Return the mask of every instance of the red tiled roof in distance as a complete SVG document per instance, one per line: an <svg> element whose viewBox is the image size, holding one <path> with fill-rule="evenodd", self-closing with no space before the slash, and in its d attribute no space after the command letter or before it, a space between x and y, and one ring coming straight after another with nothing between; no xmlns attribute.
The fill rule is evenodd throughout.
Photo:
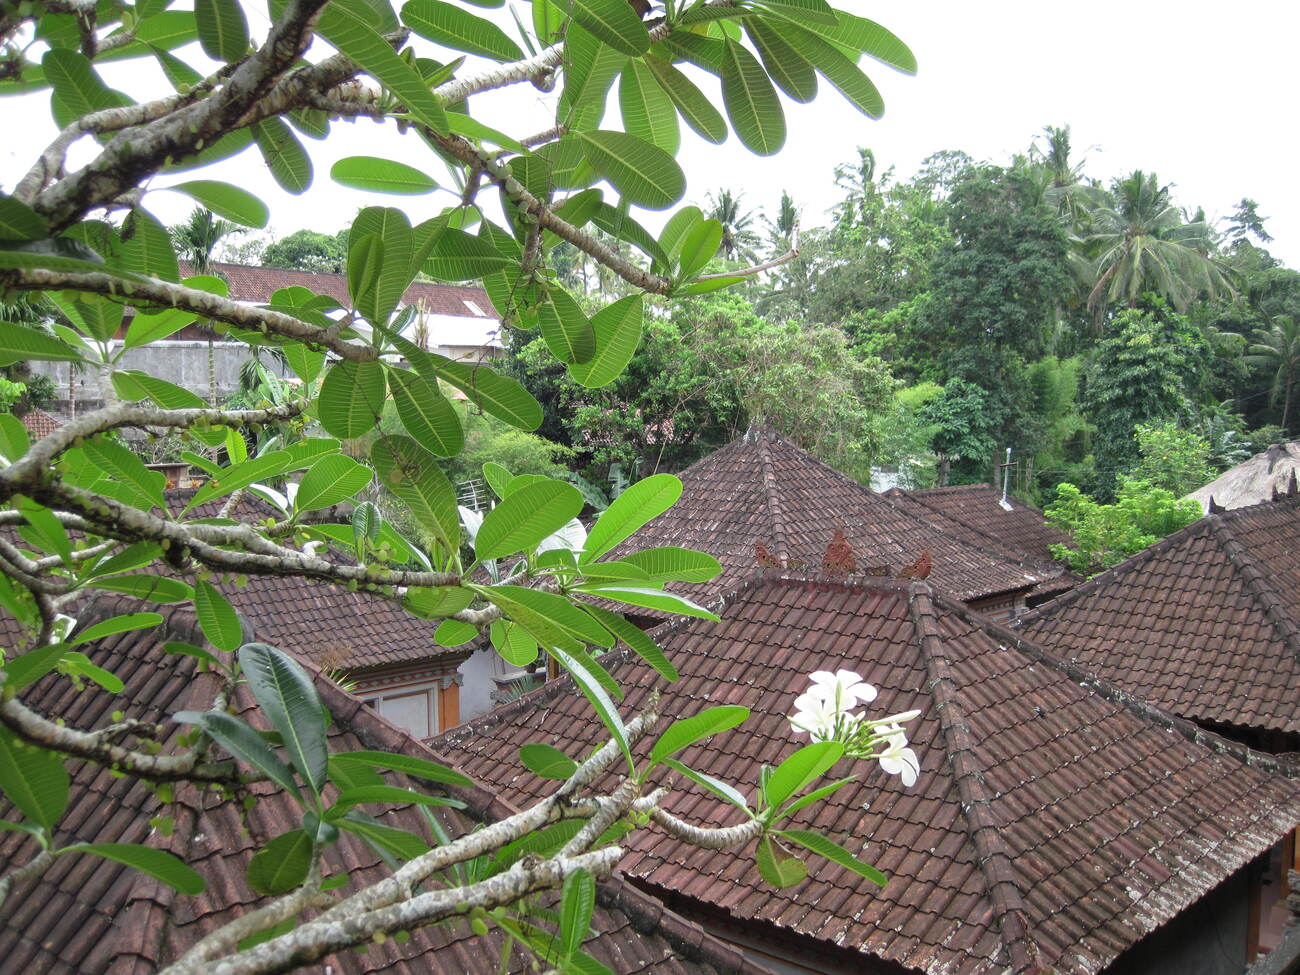
<svg viewBox="0 0 1300 975"><path fill-rule="evenodd" d="M33 408L19 418L33 442L48 435L58 429L63 423L47 412L39 408Z"/></svg>
<svg viewBox="0 0 1300 975"><path fill-rule="evenodd" d="M1019 619L1015 625L1031 639L1169 710L1193 721L1300 734L1300 498L1288 498L1207 516Z"/></svg>
<svg viewBox="0 0 1300 975"><path fill-rule="evenodd" d="M218 262L211 266L229 282L231 299L259 303L268 302L275 291L292 286L306 287L316 293L330 296L346 305L349 299L346 274L249 266ZM451 316L497 318L496 313L486 291L480 287L430 282L413 282L403 296L403 304L421 304L426 312ZM467 301L478 307L479 314L468 306Z"/></svg>
<svg viewBox="0 0 1300 975"><path fill-rule="evenodd" d="M924 771L910 790L871 763L843 761L828 776L858 775L857 781L796 816L793 825L818 828L892 877L885 889L813 857L809 879L782 891L763 885L752 862L687 846L660 834L634 833L624 872L649 890L668 892L775 938L803 937L883 960L933 975L999 975L1019 964L1064 975L1094 975L1133 945L1213 890L1300 822L1300 783L1288 767L1143 704L1113 685L1096 681L921 583L833 582L755 577L726 599L720 624L691 619L659 630L660 642L683 676L666 686L641 661L616 652L601 658L626 693L625 712L635 712L657 689L662 714L685 718L713 705L743 705L752 716L740 729L687 749L679 756L687 765L737 785L752 798L762 764L775 765L801 743L786 718L812 670L852 669L880 689L872 714L921 709L910 733ZM543 741L580 756L606 734L566 677L435 740L435 747L512 801L525 802L549 789L516 761L520 745ZM716 826L738 823L736 811L673 776L667 808L693 822Z"/></svg>
<svg viewBox="0 0 1300 975"><path fill-rule="evenodd" d="M734 588L757 567L756 546L763 545L781 565L793 569L819 566L836 529L842 530L860 568L885 565L893 575L929 550L933 561L932 583L966 602L1029 589L1060 571L1016 560L1009 555L944 532L888 498L874 492L790 444L768 429L755 429L689 467L680 474L684 489L678 504L643 528L632 541L614 551L615 557L656 546L679 546L706 551L719 559L724 570L718 579L702 584L672 584L669 588L697 601L709 602Z"/></svg>
<svg viewBox="0 0 1300 975"><path fill-rule="evenodd" d="M908 491L896 489L886 492L887 496L904 498L923 506L1023 556L1050 563L1054 561L1049 548L1050 544L1068 544L1072 541L1069 535L1048 525L1041 511L1014 498L1007 498L1012 510L1005 510L1001 505L1002 493L989 484L974 484Z"/></svg>
<svg viewBox="0 0 1300 975"><path fill-rule="evenodd" d="M167 849L193 866L206 880L206 893L188 898L114 861L87 855L66 855L37 879L16 885L0 908L0 953L6 971L67 975L155 971L174 960L203 935L259 904L260 898L247 887L244 873L251 853L266 840L299 826L301 809L283 794L255 785L260 801L243 816L236 805L179 785L174 804L164 808L143 784L86 764L74 767L71 803L55 834L60 846L75 842L139 842ZM130 716L164 723L175 710L210 708L215 687L209 675L197 674L193 658L162 656L162 639L201 642L191 612L169 612L166 633L143 631L123 634L83 647L96 663L116 673L127 685L120 696L93 687L78 691L66 677L47 677L32 688L27 701L46 713L65 715L81 729L109 725L112 712L130 701ZM616 878L599 884L593 936L583 948L615 972L661 975L716 975L720 970L762 975L737 952ZM463 923L418 929L404 946L394 940L323 959L313 970L360 975L377 972L411 975L422 972L493 975L498 971L499 938L473 936ZM330 751L373 749L446 762L317 673L315 686L333 715ZM388 873L371 849L346 833L325 855L328 870L353 876L345 893ZM39 852L35 841L23 832L0 833L0 863L20 865ZM490 793L478 788L457 793L479 815L495 818L515 811ZM428 835L421 815L409 806L383 811L379 821ZM389 774L389 783L420 791L437 789L425 781ZM148 821L159 814L175 816L174 832L167 838ZM239 684L234 705L247 717L253 707L246 685ZM471 819L453 816L447 821L454 835L471 827ZM0 796L0 817L14 820L19 814ZM516 952L509 971L527 972L528 962Z"/></svg>

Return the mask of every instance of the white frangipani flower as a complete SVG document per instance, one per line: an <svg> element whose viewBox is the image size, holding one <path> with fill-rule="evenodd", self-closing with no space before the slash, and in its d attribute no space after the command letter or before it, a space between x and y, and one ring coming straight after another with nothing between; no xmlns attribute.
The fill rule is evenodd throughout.
<svg viewBox="0 0 1300 975"><path fill-rule="evenodd" d="M905 787L911 787L917 780L920 770L919 759L913 750L907 746L907 737L901 725L894 725L880 730L887 735L887 747L878 755L878 760L884 773L892 775L899 775Z"/></svg>
<svg viewBox="0 0 1300 975"><path fill-rule="evenodd" d="M877 697L877 689L864 681L857 673L846 670L832 671L818 671L811 674L809 678L813 685L807 693L819 695L845 709L853 708L857 703L868 704Z"/></svg>
<svg viewBox="0 0 1300 975"><path fill-rule="evenodd" d="M855 725L860 719L860 715L851 714L837 708L834 702L810 692L799 696L795 702L795 712L789 719L795 729L809 734L814 741L825 741L835 736L836 731L850 725Z"/></svg>

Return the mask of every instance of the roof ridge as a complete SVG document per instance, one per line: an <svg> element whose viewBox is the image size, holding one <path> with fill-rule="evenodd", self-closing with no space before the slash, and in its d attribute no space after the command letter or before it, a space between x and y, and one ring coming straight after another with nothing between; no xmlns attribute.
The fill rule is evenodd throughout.
<svg viewBox="0 0 1300 975"><path fill-rule="evenodd" d="M1116 578L1126 574L1155 556L1175 547L1200 532L1208 530L1205 516L1169 535L1123 561L1106 569L1060 595L1032 609L1016 618L1014 625L1018 628L1027 623L1035 622L1051 615L1059 608L1067 605Z"/></svg>
<svg viewBox="0 0 1300 975"><path fill-rule="evenodd" d="M776 561L783 565L788 565L791 559L791 555L785 523L785 519L779 503L777 482L767 447L771 441L770 436L764 436L765 428L759 428L754 438L759 450L762 473L764 499L772 525Z"/></svg>
<svg viewBox="0 0 1300 975"><path fill-rule="evenodd" d="M929 678L927 683L947 746L946 750L969 834L976 850L976 858L1003 944L1007 949L1013 974L1022 975L1047 971L1036 944L1030 936L1028 908L1014 868L1014 857L1002 838L1003 827L992 810L993 797L986 784L974 736L959 701L959 690L946 655L933 604L931 587L922 581L907 587L907 607L917 633L919 646Z"/></svg>
<svg viewBox="0 0 1300 975"><path fill-rule="evenodd" d="M1282 604L1280 596L1257 560L1236 536L1232 525L1241 518L1225 519L1222 514L1217 513L1207 516L1212 533L1218 536L1231 561L1248 588L1253 591L1266 616L1290 648L1300 662L1300 627L1287 613Z"/></svg>
<svg viewBox="0 0 1300 975"><path fill-rule="evenodd" d="M1067 572L1069 568L1057 562L1041 560L1009 550L1004 551L999 547L1003 544L999 538L976 525L949 512L941 510L912 494L905 493L901 496L917 503L941 518L947 519L999 546L986 550L994 554L998 554L1006 560L1020 566L1032 569L1048 571L1059 568L1058 575L1050 577L1054 579ZM981 544L967 542L979 550L985 550ZM964 485L963 487L984 487L988 485ZM938 529L941 527L932 523L931 527ZM882 494L892 503L894 499ZM1031 506L1021 505L1027 509Z"/></svg>
<svg viewBox="0 0 1300 975"><path fill-rule="evenodd" d="M774 440L781 445L799 452L805 458L874 500L878 500L887 505L904 517L915 523L926 527L957 544L979 552L994 559L1022 568L1033 568L1035 564L1025 562L1019 558L952 535L938 526L919 517L897 503L896 499L874 490L804 450L776 435ZM1025 588L1036 584L1031 582Z"/></svg>
<svg viewBox="0 0 1300 975"><path fill-rule="evenodd" d="M1093 690L1103 698L1126 709L1135 715L1219 754L1227 754L1249 766L1260 768L1287 778L1300 778L1300 761L1277 757L1207 730L1189 719L1182 718L1168 709L1152 704L1108 679L1088 670L1071 660L1055 655L1004 624L997 622L942 594L932 593L932 598L949 611L957 614L983 631L1031 659L1063 674L1086 689Z"/></svg>

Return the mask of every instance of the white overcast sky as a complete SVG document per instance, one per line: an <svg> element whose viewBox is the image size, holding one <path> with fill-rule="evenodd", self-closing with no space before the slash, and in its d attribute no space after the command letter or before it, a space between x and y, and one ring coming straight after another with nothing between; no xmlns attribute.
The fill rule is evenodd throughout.
<svg viewBox="0 0 1300 975"><path fill-rule="evenodd" d="M1300 93L1300 60L1293 49L1300 34L1300 4L1278 0L1245 0L1229 5L1192 0L1098 0L1085 4L998 0L981 4L951 0L840 0L840 6L883 23L911 46L920 68L915 78L863 60L887 100L884 120L871 121L858 114L827 83L811 106L786 103L790 137L782 154L764 159L748 154L733 137L723 147L708 146L683 127L682 164L688 176L687 200L702 202L707 191L725 186L744 193L746 205L773 208L783 188L790 191L803 210L805 228L819 224L836 197L831 175L835 164L854 159L858 146L873 148L881 165L906 178L930 152L959 148L979 159L1005 163L1046 125L1072 125L1075 150L1087 153L1087 174L1105 179L1142 167L1175 184L1175 199L1186 207L1203 206L1212 218L1225 218L1244 195L1256 199L1275 239L1270 250L1292 267L1300 267L1300 181L1297 177L1296 95ZM242 184L272 205L272 229L280 236L305 227L331 232L349 223L357 207L371 203L403 206L417 219L451 202L444 192L425 198L376 197L337 187L327 178L331 161L350 154L386 155L438 168L424 148L372 122L336 125L337 139L306 143L316 162L316 182L304 196L292 197L275 188L254 150L201 174ZM53 133L46 97L0 99L7 137L0 141L0 187L11 188ZM493 104L480 97L475 114L518 135L546 127L550 102L526 84ZM151 193L146 204L167 222L180 220L192 204L178 193ZM139 97L148 93L134 75L105 71L109 81ZM642 214L648 226L658 227L663 217Z"/></svg>

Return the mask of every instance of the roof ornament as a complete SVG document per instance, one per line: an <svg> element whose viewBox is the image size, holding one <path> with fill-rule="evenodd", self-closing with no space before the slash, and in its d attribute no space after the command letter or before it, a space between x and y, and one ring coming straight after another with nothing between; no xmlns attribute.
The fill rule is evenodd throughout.
<svg viewBox="0 0 1300 975"><path fill-rule="evenodd" d="M848 576L857 570L857 562L852 549L848 543L843 531L836 527L832 538L823 555L822 562L822 568L829 575L839 577Z"/></svg>
<svg viewBox="0 0 1300 975"><path fill-rule="evenodd" d="M926 579L932 571L932 559L929 550L923 550L915 561L901 569L898 574L898 578L904 578L918 580Z"/></svg>

